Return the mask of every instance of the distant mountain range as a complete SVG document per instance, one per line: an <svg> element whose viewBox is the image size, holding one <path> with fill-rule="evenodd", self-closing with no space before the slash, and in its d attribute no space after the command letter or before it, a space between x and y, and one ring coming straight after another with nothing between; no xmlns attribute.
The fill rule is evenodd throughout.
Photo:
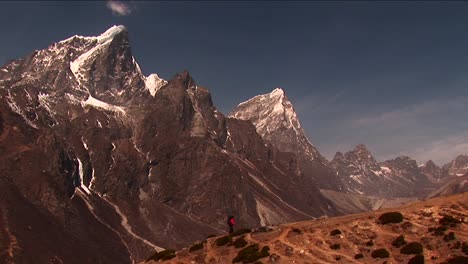
<svg viewBox="0 0 468 264"><path fill-rule="evenodd" d="M52 262L75 263L127 263L144 260L152 251L164 248L180 248L211 234L226 233L225 218L234 214L240 227L255 227L375 209L377 205L363 202L350 209L343 207L347 203L367 200L410 198L414 199L437 193L437 188L446 187L440 194L464 191L452 179L463 179L468 169L468 156L461 156L441 168L430 162L419 168L414 160L404 156L378 164L363 144L344 154L338 153L332 161L327 161L305 136L294 108L283 90L277 88L270 94L257 96L237 107L228 117L217 110L207 89L198 85L188 72L177 73L171 80L163 80L156 73L145 77L132 54L127 29L122 26L113 26L98 37L74 36L0 67L0 253L0 260L5 263Z"/></svg>

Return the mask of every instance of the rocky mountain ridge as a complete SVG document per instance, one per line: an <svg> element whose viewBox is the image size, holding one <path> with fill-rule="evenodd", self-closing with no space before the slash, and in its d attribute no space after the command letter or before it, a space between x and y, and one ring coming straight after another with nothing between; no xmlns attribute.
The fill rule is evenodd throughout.
<svg viewBox="0 0 468 264"><path fill-rule="evenodd" d="M235 215L239 225L252 227L306 219L339 213L331 202L320 193L313 180L319 172L303 173L298 167L297 157L292 153L283 152L264 141L249 122L226 117L215 108L208 89L197 85L188 72L178 73L169 81L160 79L157 75L143 76L130 48L128 33L124 26L114 26L98 37L75 36L7 64L0 69L0 182L2 190L9 190L0 197L0 241L9 241L0 246L0 251L9 253L1 256L3 263L62 261L68 263L125 263L141 261L151 251L167 247L178 248L209 234L221 234L225 232L225 217L230 214ZM54 245L43 244L47 250L28 241L44 241L54 233ZM70 248L82 252L79 259L68 253Z"/></svg>

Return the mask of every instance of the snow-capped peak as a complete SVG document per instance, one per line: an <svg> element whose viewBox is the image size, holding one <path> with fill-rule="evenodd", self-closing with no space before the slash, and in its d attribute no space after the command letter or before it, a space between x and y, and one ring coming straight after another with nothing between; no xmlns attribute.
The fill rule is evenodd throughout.
<svg viewBox="0 0 468 264"><path fill-rule="evenodd" d="M238 105L229 116L239 119L251 121L256 128L257 132L265 139L274 143L275 141L278 148L283 151L300 151L313 159L319 156L318 152L305 135L293 106L281 88L277 88L267 94L258 95Z"/></svg>
<svg viewBox="0 0 468 264"><path fill-rule="evenodd" d="M284 95L284 91L280 88L276 88L269 94L271 98L272 97L283 97Z"/></svg>
<svg viewBox="0 0 468 264"><path fill-rule="evenodd" d="M83 37L86 39L97 40L98 44L93 47L81 55L76 59L70 63L70 68L73 74L81 87L81 80L83 79L83 75L80 72L80 68L81 70L83 64L97 51L111 43L114 37L121 32L126 29L123 25L117 26L114 25L99 36L95 37Z"/></svg>
<svg viewBox="0 0 468 264"><path fill-rule="evenodd" d="M87 36L75 35L59 42L60 43L64 43L73 40L74 38L78 38L88 40L97 40L98 43L103 43L109 40L111 40L118 34L127 29L126 28L126 27L122 25L117 26L113 24L113 26L106 30L105 32L98 36Z"/></svg>
<svg viewBox="0 0 468 264"><path fill-rule="evenodd" d="M98 43L102 43L112 39L118 34L125 30L126 30L125 26L121 25L118 26L114 25L99 36L97 37Z"/></svg>

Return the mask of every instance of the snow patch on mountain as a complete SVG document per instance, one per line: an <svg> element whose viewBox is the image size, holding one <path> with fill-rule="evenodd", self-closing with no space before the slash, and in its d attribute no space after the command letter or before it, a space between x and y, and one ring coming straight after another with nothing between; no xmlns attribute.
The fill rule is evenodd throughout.
<svg viewBox="0 0 468 264"><path fill-rule="evenodd" d="M83 64L94 54L99 50L105 47L110 44L115 36L124 30L125 30L125 26L113 26L105 32L99 36L95 37L89 37L75 36L66 40L60 42L66 42L75 37L77 37L89 40L97 40L97 45L81 55L76 59L70 63L70 69L81 87L81 80L82 82L83 76L81 72L80 74L80 70Z"/></svg>
<svg viewBox="0 0 468 264"><path fill-rule="evenodd" d="M106 103L95 98L90 95L89 96L87 100L82 102L82 106L89 105L94 107L103 109L109 111L124 114L125 116L126 112L123 107L118 106Z"/></svg>
<svg viewBox="0 0 468 264"><path fill-rule="evenodd" d="M157 91L162 87L167 84L167 81L159 77L157 74L153 73L143 79L145 80L146 89L150 92L150 94L154 97Z"/></svg>
<svg viewBox="0 0 468 264"><path fill-rule="evenodd" d="M79 172L80 182L80 186L89 196L91 193L91 192L88 188L84 183L83 165L82 161L78 158L77 158L79 165Z"/></svg>

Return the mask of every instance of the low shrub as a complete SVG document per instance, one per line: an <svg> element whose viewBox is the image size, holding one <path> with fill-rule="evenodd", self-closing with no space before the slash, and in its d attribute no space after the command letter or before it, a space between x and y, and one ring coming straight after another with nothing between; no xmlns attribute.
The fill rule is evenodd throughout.
<svg viewBox="0 0 468 264"><path fill-rule="evenodd" d="M215 240L216 245L219 246L223 246L228 244L232 242L232 237L229 235L225 236L219 238Z"/></svg>
<svg viewBox="0 0 468 264"><path fill-rule="evenodd" d="M439 224L444 226L448 226L455 227L456 225L461 223L461 221L450 215L445 215L439 220Z"/></svg>
<svg viewBox="0 0 468 264"><path fill-rule="evenodd" d="M366 246L372 247L374 244L373 240L369 240L371 241L366 242Z"/></svg>
<svg viewBox="0 0 468 264"><path fill-rule="evenodd" d="M382 224L395 223L399 223L403 221L403 215L399 212L389 212L382 214L379 218L380 223Z"/></svg>
<svg viewBox="0 0 468 264"><path fill-rule="evenodd" d="M354 256L355 259L359 259L364 258L364 255L361 253L359 253Z"/></svg>
<svg viewBox="0 0 468 264"><path fill-rule="evenodd" d="M460 242L461 241L457 241L449 248L454 249L460 249L462 245Z"/></svg>
<svg viewBox="0 0 468 264"><path fill-rule="evenodd" d="M199 243L197 243L193 245L189 248L189 252L192 252L198 250L203 249L205 242L206 244L206 239L205 241L203 241Z"/></svg>
<svg viewBox="0 0 468 264"><path fill-rule="evenodd" d="M444 235L444 236L443 240L447 242L453 240L455 240L455 236L454 232L449 232L448 234Z"/></svg>
<svg viewBox="0 0 468 264"><path fill-rule="evenodd" d="M468 243L464 242L463 241L462 248L462 252L468 255Z"/></svg>
<svg viewBox="0 0 468 264"><path fill-rule="evenodd" d="M272 231L272 229L266 226L261 226L263 227L260 227L256 229L253 230L252 233L256 233L267 232Z"/></svg>
<svg viewBox="0 0 468 264"><path fill-rule="evenodd" d="M264 246L260 252L259 249L259 245L257 244L252 244L239 251L237 255L232 261L232 263L240 262L245 263L251 263L256 261L262 258L269 256L269 250L270 250L268 246Z"/></svg>
<svg viewBox="0 0 468 264"><path fill-rule="evenodd" d="M423 255L417 255L413 257L408 261L408 264L425 264L425 260Z"/></svg>
<svg viewBox="0 0 468 264"><path fill-rule="evenodd" d="M230 234L233 237L241 235L248 233L252 232L251 231L251 229L249 229L243 228L245 229L241 229L237 230Z"/></svg>
<svg viewBox="0 0 468 264"><path fill-rule="evenodd" d="M175 257L176 257L175 250L169 249L164 250L159 252L156 252L154 255L147 259L147 262L152 260L154 261L165 260L169 260Z"/></svg>
<svg viewBox="0 0 468 264"><path fill-rule="evenodd" d="M422 244L421 244L417 242L412 242L408 244L401 248L400 253L403 254L420 254L423 252L423 248Z"/></svg>
<svg viewBox="0 0 468 264"><path fill-rule="evenodd" d="M406 244L407 244L403 235L401 235L395 239L392 243L393 246L397 248L398 248Z"/></svg>
<svg viewBox="0 0 468 264"><path fill-rule="evenodd" d="M245 247L248 243L244 238L245 237L241 237L237 239L233 242L234 247L237 248L241 248Z"/></svg>
<svg viewBox="0 0 468 264"><path fill-rule="evenodd" d="M433 236L441 236L445 234L445 231L447 231L447 227L445 226L440 226L436 228L428 228L429 232L431 232Z"/></svg>
<svg viewBox="0 0 468 264"><path fill-rule="evenodd" d="M342 234L341 230L337 229L335 229L331 231L330 234L332 236L333 236L337 235Z"/></svg>
<svg viewBox="0 0 468 264"><path fill-rule="evenodd" d="M389 256L389 252L384 248L379 248L381 249L377 249L372 252L371 255L374 258L388 258Z"/></svg>
<svg viewBox="0 0 468 264"><path fill-rule="evenodd" d="M445 261L444 264L464 264L468 263L468 257L462 256L455 256L455 257L448 259L446 263Z"/></svg>
<svg viewBox="0 0 468 264"><path fill-rule="evenodd" d="M293 228L291 231L298 234L301 234L303 232L301 230L297 228Z"/></svg>
<svg viewBox="0 0 468 264"><path fill-rule="evenodd" d="M413 225L411 222L405 221L407 222L404 222L401 226L401 228L406 229L408 229L414 226Z"/></svg>
<svg viewBox="0 0 468 264"><path fill-rule="evenodd" d="M334 244L330 246L331 249L336 250L341 248L340 244Z"/></svg>

